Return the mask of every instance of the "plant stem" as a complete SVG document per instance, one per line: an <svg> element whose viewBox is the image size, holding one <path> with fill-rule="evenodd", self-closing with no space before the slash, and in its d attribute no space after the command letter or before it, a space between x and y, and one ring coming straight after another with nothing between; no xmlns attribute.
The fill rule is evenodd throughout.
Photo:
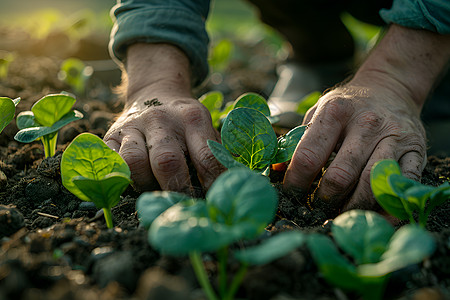
<svg viewBox="0 0 450 300"><path fill-rule="evenodd" d="M194 251L189 254L189 257L192 265L198 281L200 285L203 289L207 296L209 300L219 300L214 291L209 281L199 252Z"/></svg>
<svg viewBox="0 0 450 300"><path fill-rule="evenodd" d="M113 224L111 210L110 208L103 208L104 215L106 222L108 228L113 228Z"/></svg>
<svg viewBox="0 0 450 300"><path fill-rule="evenodd" d="M226 292L227 286L227 271L228 251L228 247L224 247L218 251L219 267L218 266L219 275L218 273L219 279L219 295L223 298Z"/></svg>
<svg viewBox="0 0 450 300"><path fill-rule="evenodd" d="M57 132L40 137L44 147L44 150L45 158L54 156L56 151L56 147L57 137L58 136Z"/></svg>
<svg viewBox="0 0 450 300"><path fill-rule="evenodd" d="M223 299L226 300L232 300L242 282L247 271L247 265L243 263L240 267L240 268L234 277L229 289L227 293Z"/></svg>

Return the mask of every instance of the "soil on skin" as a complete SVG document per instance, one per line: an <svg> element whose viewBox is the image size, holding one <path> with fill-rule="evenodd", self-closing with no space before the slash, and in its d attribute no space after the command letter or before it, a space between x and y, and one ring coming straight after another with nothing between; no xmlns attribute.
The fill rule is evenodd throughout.
<svg viewBox="0 0 450 300"><path fill-rule="evenodd" d="M76 109L82 111L85 117L60 131L57 155L44 160L42 147L40 143L21 144L12 139L17 130L13 121L0 136L0 215L0 299L205 299L187 259L159 255L148 243L146 230L140 227L134 205L139 194L129 188L123 195L121 202L112 210L115 227L108 230L101 214L95 206L79 200L62 186L59 167L62 151L75 136L86 131L102 137L121 108L109 85L93 79L86 94L77 96ZM358 299L357 295L334 288L325 282L306 247L300 247L288 255L267 265L250 269L237 295L238 299ZM437 250L425 263L394 273L387 288L386 299L450 299L450 201L432 212L428 227L437 241ZM22 97L16 113L30 109L32 104L44 95L71 89L57 79L60 60L41 57L22 56L11 64L9 76L0 82L0 96ZM267 229L266 236L285 230L298 229L329 234L332 221L319 209L310 210L300 199L280 193L279 210L275 221ZM202 89L222 89L232 99L244 92L262 92L275 81L276 75L265 70L252 70L251 78L245 65L231 65L232 75L218 86L207 86ZM431 185L438 185L450 179L450 158L429 157L422 181ZM207 271L214 282L217 271L213 255L205 254ZM230 260L230 271L236 270L236 263ZM280 172L271 178L276 181L283 176Z"/></svg>

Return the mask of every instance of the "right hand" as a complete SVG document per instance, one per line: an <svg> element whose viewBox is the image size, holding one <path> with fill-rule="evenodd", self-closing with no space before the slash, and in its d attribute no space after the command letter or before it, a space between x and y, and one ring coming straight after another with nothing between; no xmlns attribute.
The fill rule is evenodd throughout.
<svg viewBox="0 0 450 300"><path fill-rule="evenodd" d="M190 160L197 171L198 176L204 188L207 189L218 175L222 172L223 168L213 156L206 143L208 139L219 141L219 136L212 126L209 112L198 100L191 98L168 99L162 96L153 98L150 93L139 93L133 101L133 105L122 113L106 134L104 140L109 147L118 152L130 167L135 187L139 190L148 190L161 189L188 193L192 190L188 161Z"/></svg>

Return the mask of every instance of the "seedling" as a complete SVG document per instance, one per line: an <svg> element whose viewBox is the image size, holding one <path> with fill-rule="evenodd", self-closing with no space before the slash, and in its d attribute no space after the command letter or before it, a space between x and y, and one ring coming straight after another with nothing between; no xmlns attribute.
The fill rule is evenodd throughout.
<svg viewBox="0 0 450 300"><path fill-rule="evenodd" d="M14 61L15 57L15 54L10 52L2 51L0 51L0 79L5 78L8 76L9 69L10 63Z"/></svg>
<svg viewBox="0 0 450 300"><path fill-rule="evenodd" d="M87 80L91 77L93 73L93 69L91 66L87 66L84 62L79 59L75 58L69 58L64 60L61 66L60 71L58 74L58 78L62 81L66 83L78 94L84 93L85 89Z"/></svg>
<svg viewBox="0 0 450 300"><path fill-rule="evenodd" d="M312 234L308 236L307 244L314 259L325 279L331 284L346 290L355 291L362 295L364 299L374 300L382 299L385 287L390 274L394 271L399 270L412 264L420 263L434 252L435 242L427 231L413 224L407 225L397 231L381 216L371 211L352 210L337 217L334 221L332 227L332 232L336 243L346 254L352 257L354 263L350 262L338 249L330 238L324 235Z"/></svg>
<svg viewBox="0 0 450 300"><path fill-rule="evenodd" d="M200 97L199 100L208 110L210 113L212 120L213 127L217 129L220 128L222 119L224 118L233 107L232 103L228 104L222 111L223 103L223 94L217 91L213 91L205 94Z"/></svg>
<svg viewBox="0 0 450 300"><path fill-rule="evenodd" d="M13 100L7 97L0 97L0 134L6 126L13 120L15 113L15 108L18 104L20 102L20 98L17 98Z"/></svg>
<svg viewBox="0 0 450 300"><path fill-rule="evenodd" d="M314 91L316 92L312 92L303 97L299 102L296 112L301 115L305 115L308 110L317 103L321 95L322 94L318 91Z"/></svg>
<svg viewBox="0 0 450 300"><path fill-rule="evenodd" d="M270 111L264 99L254 94L246 94L246 98L242 97L234 104L234 109L225 117L221 133L222 144L216 142L211 140L207 142L212 152L218 161L228 168L243 166L259 172L268 173L270 165L285 162L291 159L296 147L307 126L299 126L291 130L285 135L278 138L268 118Z"/></svg>
<svg viewBox="0 0 450 300"><path fill-rule="evenodd" d="M17 127L21 130L15 135L14 139L20 142L29 143L38 139L42 142L44 147L45 157L50 157L55 154L58 131L61 128L71 122L82 118L83 116L81 112L71 109L76 100L72 97L65 94L52 94L44 97L39 100L32 106L31 111L26 111L22 112L17 116L16 121Z"/></svg>
<svg viewBox="0 0 450 300"><path fill-rule="evenodd" d="M267 178L246 169L233 169L225 172L216 180L209 190L206 196L206 201L189 198L184 195L167 192L144 193L137 201L137 209L141 222L144 226L149 227L149 242L155 248L166 254L173 255L189 255L193 267L199 281L209 299L233 299L249 265L263 264L282 256L299 246L304 240L303 234L299 232L291 232L281 233L255 247L235 252L235 258L242 262L241 266L229 284L228 280L227 265L230 250L229 245L241 239L250 239L259 235L267 225L274 218L277 206L277 194ZM212 252L217 251L219 280L219 297L208 280L201 258L201 252Z"/></svg>
<svg viewBox="0 0 450 300"><path fill-rule="evenodd" d="M208 62L211 67L214 71L219 71L219 72L224 70L228 67L232 52L234 47L232 42L228 39L222 39L212 48Z"/></svg>
<svg viewBox="0 0 450 300"><path fill-rule="evenodd" d="M103 210L108 229L113 227L111 210L120 200L120 196L125 190L131 182L129 167L119 154L112 150L98 137L89 133L82 133L75 138L63 153L61 161L61 171L62 183L67 189L81 200L92 202L99 208Z"/></svg>
<svg viewBox="0 0 450 300"><path fill-rule="evenodd" d="M433 209L447 201L450 195L450 184L447 182L437 187L425 185L405 177L401 173L400 167L396 161L392 160L383 160L374 164L371 171L370 181L373 193L377 201L384 210L393 216L401 220L410 220L411 223L415 223L414 212L418 212L418 222L420 226L425 227L429 215Z"/></svg>

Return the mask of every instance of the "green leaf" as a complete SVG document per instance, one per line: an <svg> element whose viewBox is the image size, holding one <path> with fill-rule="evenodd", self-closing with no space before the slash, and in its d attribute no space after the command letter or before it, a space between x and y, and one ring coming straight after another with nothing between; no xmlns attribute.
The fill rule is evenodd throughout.
<svg viewBox="0 0 450 300"><path fill-rule="evenodd" d="M276 135L268 119L261 113L253 109L241 107L233 110L227 115L222 128L221 133L222 144L229 150L236 160L247 166L253 170L264 170L270 164L276 153L278 145Z"/></svg>
<svg viewBox="0 0 450 300"><path fill-rule="evenodd" d="M419 263L434 252L436 246L435 242L430 233L416 225L410 224L411 225L406 225L399 229L392 237L387 250L382 256L380 263L368 264L362 265L358 267L358 273L362 276L381 276L403 268L409 265Z"/></svg>
<svg viewBox="0 0 450 300"><path fill-rule="evenodd" d="M278 138L278 149L276 155L271 163L273 164L278 163L285 162L291 159L295 151L296 147L304 133L306 129L306 126L298 126L288 132L284 135Z"/></svg>
<svg viewBox="0 0 450 300"><path fill-rule="evenodd" d="M252 265L261 265L266 264L272 261L282 257L286 255L290 252L302 245L305 241L305 236L302 232L298 231L289 231L287 232L282 232L272 237L265 240L260 244L256 246L249 248L241 250L235 253L235 257L240 261Z"/></svg>
<svg viewBox="0 0 450 300"><path fill-rule="evenodd" d="M428 212L430 212L436 207L445 203L449 199L450 195L450 186L449 182L445 182L445 183L434 189L430 196L429 204L427 208Z"/></svg>
<svg viewBox="0 0 450 300"><path fill-rule="evenodd" d="M63 127L69 123L79 119L83 118L83 114L81 112L74 110L76 111L71 111L66 114L60 119L56 122L50 127L45 126L35 127L31 127L25 128L16 133L14 139L20 142L27 143L34 141L39 138L56 132ZM27 126L31 125L36 121L30 113L26 112L18 118L21 126Z"/></svg>
<svg viewBox="0 0 450 300"><path fill-rule="evenodd" d="M92 67L86 65L82 60L75 58L68 58L62 62L59 74L58 73L58 78L66 83L72 87L76 92L81 93L85 91L86 82L91 75L93 71Z"/></svg>
<svg viewBox="0 0 450 300"><path fill-rule="evenodd" d="M394 232L393 226L384 218L375 212L359 210L351 210L340 215L333 220L332 231L334 239L340 247L354 258L357 264L370 263L378 262L380 258L385 251L389 241Z"/></svg>
<svg viewBox="0 0 450 300"><path fill-rule="evenodd" d="M233 43L228 39L223 39L217 43L212 49L208 61L213 70L218 71L225 69L228 65L233 49Z"/></svg>
<svg viewBox="0 0 450 300"><path fill-rule="evenodd" d="M33 127L39 127L41 126L35 119L33 112L29 111L26 111L19 113L16 118L16 124L19 129L23 129Z"/></svg>
<svg viewBox="0 0 450 300"><path fill-rule="evenodd" d="M179 193L174 192L162 191L155 191L153 192L145 192L137 199L136 206L140 222L145 228L149 228L153 221L163 212L175 204L190 199L187 195Z"/></svg>
<svg viewBox="0 0 450 300"><path fill-rule="evenodd" d="M377 201L384 210L395 217L402 220L406 220L410 218L410 214L406 211L401 199L396 193L393 189L388 180L389 177L393 175L401 175L401 170L397 162L393 160L381 160L373 165L370 176L370 180L372 191Z"/></svg>
<svg viewBox="0 0 450 300"><path fill-rule="evenodd" d="M223 102L223 95L221 92L217 91L212 91L202 95L199 99L199 100L208 110L211 113L221 109Z"/></svg>
<svg viewBox="0 0 450 300"><path fill-rule="evenodd" d="M34 115L36 120L39 124L43 126L50 127L68 113L70 112L72 107L76 101L73 97L63 94L54 94L45 96L36 102L31 109Z"/></svg>
<svg viewBox="0 0 450 300"><path fill-rule="evenodd" d="M82 133L75 138L63 153L61 161L61 172L62 182L65 187L76 196L82 200L88 201L92 200L82 192L75 184L72 179L79 176L94 180L101 180L111 173L120 173L129 178L130 174L129 168L125 161L121 158L119 154L112 150L98 137L89 133Z"/></svg>
<svg viewBox="0 0 450 300"><path fill-rule="evenodd" d="M170 207L155 219L152 224L149 231L149 240L151 245L156 249L164 253L174 255L185 255L191 252L196 251L203 252L216 250L237 240L232 227L221 224L213 223L209 216L205 201L199 201L194 203L190 203L181 202Z"/></svg>
<svg viewBox="0 0 450 300"><path fill-rule="evenodd" d="M242 107L255 109L267 117L270 116L270 110L268 106L267 101L261 96L255 93L246 93L242 95L237 99L236 100L234 104L234 108L238 108Z"/></svg>
<svg viewBox="0 0 450 300"><path fill-rule="evenodd" d="M317 103L322 94L322 93L318 91L315 91L305 96L299 101L299 106L298 104L296 112L301 115L305 115L308 110Z"/></svg>
<svg viewBox="0 0 450 300"><path fill-rule="evenodd" d="M75 187L89 199L89 201L94 203L99 208L103 208L110 209L116 205L120 200L120 196L126 189L131 182L129 175L115 172L105 176L101 179L92 179L81 176L77 176L71 179Z"/></svg>
<svg viewBox="0 0 450 300"><path fill-rule="evenodd" d="M0 134L6 126L13 120L15 113L15 105L12 99L5 97L0 97Z"/></svg>
<svg viewBox="0 0 450 300"><path fill-rule="evenodd" d="M341 255L336 247L330 238L326 236L317 234L310 234L307 239L307 244L313 258L319 269L327 281L331 284L347 290L360 290L360 285L361 283L356 271L356 267L348 261L345 257Z"/></svg>
<svg viewBox="0 0 450 300"><path fill-rule="evenodd" d="M245 167L245 165L235 160L229 151L221 144L215 141L211 140L207 140L207 142L208 146L215 157L222 165L229 169L236 167Z"/></svg>
<svg viewBox="0 0 450 300"><path fill-rule="evenodd" d="M236 168L225 172L213 183L206 196L210 217L216 222L234 226L241 232L241 236L247 238L253 237L264 229L273 219L277 208L278 200L277 192L272 186L268 178L244 168Z"/></svg>

